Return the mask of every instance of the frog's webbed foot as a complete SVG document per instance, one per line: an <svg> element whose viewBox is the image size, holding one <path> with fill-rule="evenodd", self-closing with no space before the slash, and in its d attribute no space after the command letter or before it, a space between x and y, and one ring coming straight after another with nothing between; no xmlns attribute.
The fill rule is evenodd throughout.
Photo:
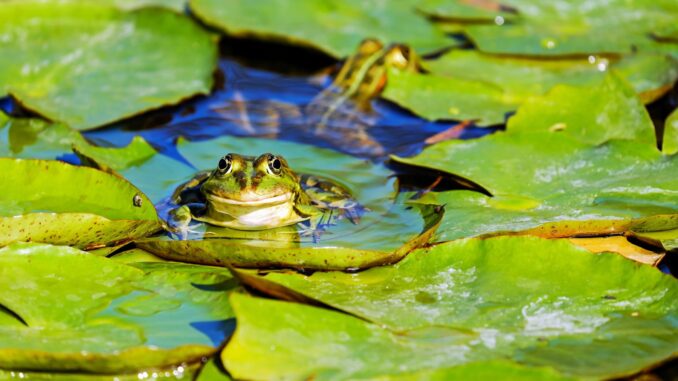
<svg viewBox="0 0 678 381"><path fill-rule="evenodd" d="M171 237L175 239L186 240L191 235L201 234L202 233L196 228L202 225L199 223L192 223L193 221L190 209L186 204L169 212L169 217L167 223L167 229Z"/></svg>
<svg viewBox="0 0 678 381"><path fill-rule="evenodd" d="M358 203L354 201L340 208L343 217L345 217L355 225L359 224L362 217L369 209Z"/></svg>
<svg viewBox="0 0 678 381"><path fill-rule="evenodd" d="M322 235L327 233L327 227L334 225L334 220L332 217L332 211L330 210L329 212L323 213L315 218L309 220L298 224L299 229L298 234L302 237L312 237L314 243L319 243Z"/></svg>

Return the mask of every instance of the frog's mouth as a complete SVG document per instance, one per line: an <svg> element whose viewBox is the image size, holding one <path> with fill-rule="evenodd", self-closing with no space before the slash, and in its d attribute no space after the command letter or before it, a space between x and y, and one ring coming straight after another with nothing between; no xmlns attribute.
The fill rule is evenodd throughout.
<svg viewBox="0 0 678 381"><path fill-rule="evenodd" d="M236 206L251 207L271 206L275 205L284 204L290 202L293 196L292 192L288 192L277 196L262 198L257 198L242 200L238 200L230 198L223 197L212 194L205 195L209 201L213 203L224 204L228 204Z"/></svg>

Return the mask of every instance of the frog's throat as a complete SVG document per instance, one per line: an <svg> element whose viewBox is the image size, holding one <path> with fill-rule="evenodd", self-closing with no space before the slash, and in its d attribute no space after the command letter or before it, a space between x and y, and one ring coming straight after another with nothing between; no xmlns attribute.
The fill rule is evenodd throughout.
<svg viewBox="0 0 678 381"><path fill-rule="evenodd" d="M293 224L305 219L298 215L294 207L293 193L287 193L282 195L266 199L249 201L243 201L227 199L211 195L207 195L208 203L207 214L211 221L223 222L220 225L247 230L252 229L271 228Z"/></svg>

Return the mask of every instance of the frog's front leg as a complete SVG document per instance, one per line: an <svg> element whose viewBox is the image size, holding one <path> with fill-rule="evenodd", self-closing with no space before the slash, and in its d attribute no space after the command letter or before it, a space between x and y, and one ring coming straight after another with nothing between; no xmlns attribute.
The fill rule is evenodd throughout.
<svg viewBox="0 0 678 381"><path fill-rule="evenodd" d="M189 233L198 233L197 231L192 229L191 225L192 217L191 210L188 205L184 205L169 211L169 217L167 223L169 232L175 234L182 240L187 240Z"/></svg>
<svg viewBox="0 0 678 381"><path fill-rule="evenodd" d="M312 236L314 243L318 243L320 239L320 235L324 232L326 225L324 222L325 213L316 207L311 205L299 205L295 207L299 213L308 217L305 221L298 223L299 231L299 235L303 237Z"/></svg>

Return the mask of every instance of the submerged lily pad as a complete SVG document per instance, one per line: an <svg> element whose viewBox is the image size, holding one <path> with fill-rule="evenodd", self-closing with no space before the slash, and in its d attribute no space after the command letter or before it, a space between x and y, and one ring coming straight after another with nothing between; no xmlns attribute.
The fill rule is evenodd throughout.
<svg viewBox="0 0 678 381"><path fill-rule="evenodd" d="M146 8L130 12L120 11L114 7L88 2L30 1L5 1L0 18L0 48L3 52L0 61L0 94L13 96L24 106L52 120L61 121L76 129L92 128L154 108L174 103L198 93L208 93L212 85L212 73L216 65L217 50L215 40L204 30L187 18L172 11L160 8Z"/></svg>
<svg viewBox="0 0 678 381"><path fill-rule="evenodd" d="M583 0L559 0L538 2L519 0L509 0L501 2L517 9L520 16L513 18L511 23L505 23L501 25L470 25L465 28L466 33L481 51L491 53L537 55L567 55L609 53L629 53L639 47L652 50L655 43L652 37L674 29L678 13L676 3L670 0L655 1L649 0L631 2L623 0L601 1L590 2Z"/></svg>
<svg viewBox="0 0 678 381"><path fill-rule="evenodd" d="M383 166L325 149L296 143L260 139L227 137L204 142L181 143L178 148L182 156L201 169L214 169L220 157L230 152L255 156L267 152L283 155L295 172L317 175L343 185L352 192L354 199L369 209L360 219L359 224L353 224L347 219L340 220L321 234L318 242L311 237L298 237L296 229L281 231L261 231L253 240L251 233L242 238L237 231L203 227L207 232L202 240L174 240L166 238L151 238L136 241L138 246L157 255L168 259L215 265L227 264L248 267L287 267L317 269L355 269L397 261L410 250L427 242L442 217L442 209L433 207L412 208L395 199L394 182L390 171ZM166 217L171 204L161 203L159 209L162 217ZM174 187L168 187L166 195L170 196Z"/></svg>
<svg viewBox="0 0 678 381"><path fill-rule="evenodd" d="M130 183L116 176L86 167L78 167L55 161L0 158L0 171L4 174L0 180L0 186L3 190L0 200L0 231L2 235L0 246L15 241L30 241L72 245L79 247L95 247L143 237L158 230L160 226L156 211L149 199Z"/></svg>
<svg viewBox="0 0 678 381"><path fill-rule="evenodd" d="M474 181L489 191L493 197L469 191L431 192L416 202L447 205L446 213L437 238L444 240L494 233L521 231L534 228L532 233L544 236L564 236L619 233L631 229L667 230L675 228L678 221L678 184L674 174L678 169L675 157L662 155L654 146L653 126L639 100L619 87L618 80L611 78L599 87L557 87L546 96L526 103L508 123L507 131L468 141L448 141L429 147L413 158L393 158L396 162L451 173Z"/></svg>
<svg viewBox="0 0 678 381"><path fill-rule="evenodd" d="M298 375L320 374L330 377L345 372L389 372L396 373L498 359L511 359L530 366L548 366L568 375L601 379L632 374L672 356L678 349L678 324L675 319L678 309L678 285L673 278L647 266L642 267L611 254L594 255L563 240L550 240L531 237L499 237L488 239L459 240L412 252L395 266L373 268L360 273L318 272L308 276L290 272L270 272L259 279L283 287L375 323L375 327L329 311L295 313L289 315L276 312L284 308L291 313L295 307L275 307L271 301L266 314L270 319L251 319L259 305L243 298L233 299L239 326L223 355L224 363L236 378L260 378L265 370L284 374L295 368ZM399 333L395 335L377 328L381 325ZM279 349L261 357L272 346ZM298 348L308 355L298 358ZM258 288L265 292L265 283L258 283ZM371 347L382 343L384 348Z"/></svg>
<svg viewBox="0 0 678 381"><path fill-rule="evenodd" d="M226 270L181 264L149 263L130 266L71 248L37 244L15 243L0 250L1 273L0 304L16 314L26 325L0 324L0 368L5 370L76 371L104 374L127 373L154 368L159 372L171 366L178 372L184 363L197 363L201 357L212 354L229 332L226 321L233 316L227 300L228 292L239 285Z"/></svg>
<svg viewBox="0 0 678 381"><path fill-rule="evenodd" d="M240 2L217 0L190 0L190 8L194 14L209 25L216 27L233 36L242 37L254 37L298 44L318 49L334 57L344 57L352 54L360 42L366 38L376 38L385 43L406 43L421 53L428 53L458 44L455 40L447 37L414 10L414 5L411 1L385 2L367 2L356 0L345 1L335 0L276 0L249 2ZM292 9L294 12L285 12L285 17L280 17L281 12Z"/></svg>
<svg viewBox="0 0 678 381"><path fill-rule="evenodd" d="M526 101L544 94L558 84L581 85L593 85L605 83L611 69L627 80L646 102L651 102L669 90L678 76L678 60L662 55L637 54L618 59L591 56L587 58L551 59L520 57L505 57L466 50L454 50L437 59L425 61L424 65L430 72L425 74L405 72L394 69L389 72L388 84L382 96L428 119L474 120L479 125L503 124L508 114ZM607 87L600 91L614 92L625 86L607 81Z"/></svg>

